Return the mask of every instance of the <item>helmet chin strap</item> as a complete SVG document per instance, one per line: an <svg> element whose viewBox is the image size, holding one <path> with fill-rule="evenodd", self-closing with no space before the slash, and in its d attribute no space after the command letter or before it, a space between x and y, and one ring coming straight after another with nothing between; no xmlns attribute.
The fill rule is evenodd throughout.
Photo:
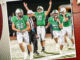
<svg viewBox="0 0 80 60"><path fill-rule="evenodd" d="M17 16L18 19L22 19L23 16Z"/></svg>
<svg viewBox="0 0 80 60"><path fill-rule="evenodd" d="M16 15L17 17L22 18L23 16L22 14L22 16L17 14Z"/></svg>

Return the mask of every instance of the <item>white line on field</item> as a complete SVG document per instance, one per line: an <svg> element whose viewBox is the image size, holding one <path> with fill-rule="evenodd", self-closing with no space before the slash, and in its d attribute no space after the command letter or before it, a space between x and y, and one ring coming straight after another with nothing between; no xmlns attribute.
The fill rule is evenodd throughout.
<svg viewBox="0 0 80 60"><path fill-rule="evenodd" d="M43 59L47 60L50 60L55 58L55 59L60 57L63 56L69 55L76 54L75 52L70 52L72 53L66 53L62 55L61 55L49 56L43 58L35 59L33 60L45 60Z"/></svg>

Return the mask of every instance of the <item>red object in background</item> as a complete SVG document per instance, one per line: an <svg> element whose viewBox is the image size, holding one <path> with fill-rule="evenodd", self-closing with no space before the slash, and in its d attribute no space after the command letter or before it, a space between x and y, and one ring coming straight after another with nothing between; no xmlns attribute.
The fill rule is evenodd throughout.
<svg viewBox="0 0 80 60"><path fill-rule="evenodd" d="M3 22L2 15L1 4L0 6L0 39L1 41L2 30L2 26Z"/></svg>

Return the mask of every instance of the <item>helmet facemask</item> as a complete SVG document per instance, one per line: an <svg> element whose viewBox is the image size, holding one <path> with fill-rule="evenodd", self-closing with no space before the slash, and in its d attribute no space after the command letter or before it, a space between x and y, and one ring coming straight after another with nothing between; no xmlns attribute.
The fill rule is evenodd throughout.
<svg viewBox="0 0 80 60"><path fill-rule="evenodd" d="M52 17L56 18L60 15L59 14L58 10L53 10L52 15Z"/></svg>

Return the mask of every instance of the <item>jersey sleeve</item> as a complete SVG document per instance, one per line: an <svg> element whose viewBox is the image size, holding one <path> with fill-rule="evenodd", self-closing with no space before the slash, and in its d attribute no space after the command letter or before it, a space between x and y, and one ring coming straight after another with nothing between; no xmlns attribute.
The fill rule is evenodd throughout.
<svg viewBox="0 0 80 60"><path fill-rule="evenodd" d="M50 17L48 20L49 24L50 23L52 22L52 18Z"/></svg>
<svg viewBox="0 0 80 60"><path fill-rule="evenodd" d="M35 13L35 18L37 16L37 12L33 12Z"/></svg>
<svg viewBox="0 0 80 60"><path fill-rule="evenodd" d="M71 16L71 15L72 14L68 13L64 16L67 18Z"/></svg>
<svg viewBox="0 0 80 60"><path fill-rule="evenodd" d="M62 18L64 17L60 15L59 17L60 23L63 23L64 18Z"/></svg>
<svg viewBox="0 0 80 60"><path fill-rule="evenodd" d="M71 20L71 15L72 14L68 13L64 16L67 18L70 20Z"/></svg>
<svg viewBox="0 0 80 60"><path fill-rule="evenodd" d="M48 11L44 11L44 15L46 12Z"/></svg>
<svg viewBox="0 0 80 60"><path fill-rule="evenodd" d="M25 15L24 17L23 17L25 22L28 22L29 21L29 17Z"/></svg>
<svg viewBox="0 0 80 60"><path fill-rule="evenodd" d="M11 22L14 23L15 23L16 18L15 17L15 16L11 18Z"/></svg>

